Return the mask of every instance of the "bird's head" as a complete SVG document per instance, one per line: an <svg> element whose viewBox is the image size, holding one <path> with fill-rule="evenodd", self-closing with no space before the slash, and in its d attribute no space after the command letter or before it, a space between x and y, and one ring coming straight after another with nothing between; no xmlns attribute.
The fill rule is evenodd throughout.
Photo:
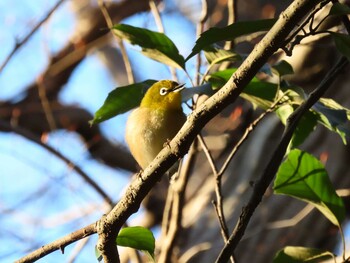
<svg viewBox="0 0 350 263"><path fill-rule="evenodd" d="M141 107L146 107L154 109L171 110L181 110L181 93L180 91L184 88L184 84L180 84L180 85L176 82L169 80L162 80L155 83L149 88L141 102Z"/></svg>

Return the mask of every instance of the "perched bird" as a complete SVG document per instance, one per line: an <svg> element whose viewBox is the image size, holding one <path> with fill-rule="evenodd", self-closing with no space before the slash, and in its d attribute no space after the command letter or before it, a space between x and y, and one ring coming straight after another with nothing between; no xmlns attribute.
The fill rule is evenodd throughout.
<svg viewBox="0 0 350 263"><path fill-rule="evenodd" d="M142 100L139 108L135 109L130 115L127 121L125 138L132 154L142 169L146 168L148 165L162 149L167 141L171 140L177 133L187 118L183 111L181 105L181 91L184 87L184 84L180 85L174 81L166 80L161 80L150 87Z"/></svg>

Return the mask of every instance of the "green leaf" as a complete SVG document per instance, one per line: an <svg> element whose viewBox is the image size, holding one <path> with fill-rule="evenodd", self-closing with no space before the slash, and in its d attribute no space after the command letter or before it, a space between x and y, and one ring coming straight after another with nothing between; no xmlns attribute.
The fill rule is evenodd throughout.
<svg viewBox="0 0 350 263"><path fill-rule="evenodd" d="M256 105L265 109L271 106L272 102L273 102L276 95L277 89L277 85L272 83L260 81L258 78L254 77L249 84L248 84L240 95L242 97L246 99ZM237 69L235 68L225 70L216 72L212 74L207 76L207 80L215 87L220 87L224 85L228 81L232 75Z"/></svg>
<svg viewBox="0 0 350 263"><path fill-rule="evenodd" d="M293 136L289 146L289 148L294 148L298 146L304 142L306 138L310 135L310 133L314 131L317 125L318 117L313 111L308 111L303 115L296 128L293 134ZM294 108L289 104L285 104L281 105L276 111L277 116L281 119L281 121L285 126L289 116L294 112Z"/></svg>
<svg viewBox="0 0 350 263"><path fill-rule="evenodd" d="M231 41L240 36L257 32L262 31L267 31L273 26L277 19L265 19L267 20L245 21L240 21L230 25L222 28L218 28L214 27L202 33L197 40L195 45L192 50L191 54L186 58L186 61L192 57L197 54L202 50L207 47L221 41L227 41L231 40Z"/></svg>
<svg viewBox="0 0 350 263"><path fill-rule="evenodd" d="M235 61L239 61L242 59L240 55L230 50L226 50L219 48L211 46L209 46L204 49L204 54L206 58L210 65L210 66L226 61L230 61L234 62Z"/></svg>
<svg viewBox="0 0 350 263"><path fill-rule="evenodd" d="M273 263L286 263L315 262L322 262L328 259L333 258L335 257L333 253L319 249L303 247L288 246L278 251L273 260Z"/></svg>
<svg viewBox="0 0 350 263"><path fill-rule="evenodd" d="M144 55L152 59L167 65L178 68L185 69L185 61L183 56L179 54L178 50L174 43L164 34L146 29L132 26L124 24L118 24L113 26L113 31L117 36L130 42L131 44L140 46Z"/></svg>
<svg viewBox="0 0 350 263"><path fill-rule="evenodd" d="M117 240L117 245L121 246L134 248L139 250L148 252L152 257L153 258L154 257L155 243L155 239L152 232L148 229L140 226L136 226L134 227L127 227L122 229L119 233L116 242Z"/></svg>
<svg viewBox="0 0 350 263"><path fill-rule="evenodd" d="M339 33L331 32L331 34L335 43L337 50L349 60L350 60L350 36L348 35Z"/></svg>
<svg viewBox="0 0 350 263"><path fill-rule="evenodd" d="M289 63L284 60L281 61L273 66L272 67L273 70L280 76L288 75L290 74L294 74L294 71L292 67Z"/></svg>
<svg viewBox="0 0 350 263"><path fill-rule="evenodd" d="M150 86L156 82L155 80L146 80L146 81L117 88L110 92L101 108L95 113L94 118L91 122L91 124L95 124L111 118L115 116L126 112L138 106L147 90Z"/></svg>
<svg viewBox="0 0 350 263"><path fill-rule="evenodd" d="M302 144L305 140L315 129L317 125L317 115L311 111L308 111L303 115L298 124L294 132L291 142L290 146L291 148L295 148Z"/></svg>
<svg viewBox="0 0 350 263"><path fill-rule="evenodd" d="M322 163L313 156L307 153L297 149L293 149L288 155L286 160L281 165L278 171L274 184L274 192L277 194L285 194L310 203L312 204L321 212L335 225L339 227L345 216L345 208L342 200L336 193L329 179L327 172Z"/></svg>
<svg viewBox="0 0 350 263"><path fill-rule="evenodd" d="M118 235L116 241L116 245L121 246L133 248L144 252L151 257L152 261L154 261L155 239L152 232L148 229L140 226L136 226L132 227L126 227L121 230ZM102 260L102 256L100 252L95 245L95 255L99 262Z"/></svg>
<svg viewBox="0 0 350 263"><path fill-rule="evenodd" d="M331 8L329 14L330 15L345 15L350 14L350 8L346 5L339 3L334 3Z"/></svg>
<svg viewBox="0 0 350 263"><path fill-rule="evenodd" d="M333 100L331 99L321 98L320 101L315 104L312 109L317 113L318 122L323 125L330 130L336 132L341 137L344 144L348 143L347 142L347 137L350 137L350 129L345 125L349 122L350 116L350 110L342 106Z"/></svg>

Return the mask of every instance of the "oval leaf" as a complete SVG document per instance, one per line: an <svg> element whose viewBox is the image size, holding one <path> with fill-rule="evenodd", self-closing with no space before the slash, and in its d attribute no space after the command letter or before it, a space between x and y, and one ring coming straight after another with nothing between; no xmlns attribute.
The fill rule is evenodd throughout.
<svg viewBox="0 0 350 263"><path fill-rule="evenodd" d="M118 235L116 241L116 245L133 248L144 252L152 258L152 261L154 261L155 239L152 232L148 229L140 226L135 226L133 227L126 227L121 230ZM100 263L102 261L102 257L101 253L95 245L95 256Z"/></svg>
<svg viewBox="0 0 350 263"><path fill-rule="evenodd" d="M115 116L126 112L138 106L142 99L148 88L156 82L155 80L146 80L146 81L125 86L117 88L110 92L101 108L95 113L94 118L90 123L93 124L99 123L103 121L111 118Z"/></svg>
<svg viewBox="0 0 350 263"><path fill-rule="evenodd" d="M334 3L331 8L330 13L329 11L329 15L345 15L350 14L350 7L347 6L347 5L339 3Z"/></svg>
<svg viewBox="0 0 350 263"><path fill-rule="evenodd" d="M137 226L133 227L127 227L122 229L119 233L116 241L117 245L126 247L130 247L139 250L148 252L152 257L153 258L154 257L155 243L155 239L152 232L148 229L140 226Z"/></svg>
<svg viewBox="0 0 350 263"><path fill-rule="evenodd" d="M152 59L162 63L173 67L185 69L185 62L184 57L180 55L178 50L174 43L164 34L146 29L123 24L118 24L113 26L113 31L117 36L130 42L131 44L140 46L144 55Z"/></svg>
<svg viewBox="0 0 350 263"><path fill-rule="evenodd" d="M335 257L333 253L319 249L302 247L287 246L278 252L275 256L273 260L273 263L290 263L311 262L322 262L327 259L333 258Z"/></svg>
<svg viewBox="0 0 350 263"><path fill-rule="evenodd" d="M297 149L293 149L288 155L286 160L281 165L278 171L274 184L274 192L277 194L285 194L302 200L311 203L331 221L334 225L339 226L345 217L345 208L342 200L336 193L329 179L326 171L322 163L313 156L307 153Z"/></svg>
<svg viewBox="0 0 350 263"><path fill-rule="evenodd" d="M265 19L267 20L245 21L240 21L230 25L222 28L218 28L214 27L202 33L197 40L195 45L192 50L191 54L186 58L186 61L192 57L197 54L206 47L207 47L221 41L227 41L232 40L240 36L257 32L262 31L267 31L273 26L277 19Z"/></svg>

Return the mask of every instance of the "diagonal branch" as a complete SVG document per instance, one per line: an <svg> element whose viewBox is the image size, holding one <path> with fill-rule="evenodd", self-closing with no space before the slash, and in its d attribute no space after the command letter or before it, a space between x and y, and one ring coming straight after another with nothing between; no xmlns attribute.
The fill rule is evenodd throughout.
<svg viewBox="0 0 350 263"><path fill-rule="evenodd" d="M259 43L226 84L215 94L197 108L188 118L186 122L175 138L169 143L168 147L164 148L150 165L141 173L136 178L128 187L124 196L111 212L100 220L99 239L97 246L101 252L106 263L118 261L118 253L115 243L115 239L120 229L129 216L137 211L142 201L147 194L167 170L175 163L177 159L184 155L197 135L207 122L220 112L228 105L234 102L245 87L272 54L276 51L283 45L285 39L295 26L320 1L316 0L295 0L282 14L274 26Z"/></svg>
<svg viewBox="0 0 350 263"><path fill-rule="evenodd" d="M218 257L216 262L227 262L233 252L243 236L246 228L257 206L259 205L266 190L272 181L284 156L290 141L299 121L302 117L321 97L331 85L339 74L349 63L346 57L342 57L316 89L312 92L306 101L298 107L296 111L292 113L288 119L285 129L279 144L260 178L259 179L254 186L253 192L247 205L243 208L235 228L232 233L228 241Z"/></svg>
<svg viewBox="0 0 350 263"><path fill-rule="evenodd" d="M47 245L42 246L41 248L35 251L16 261L14 262L18 263L33 262L55 251L60 250L63 252L65 247L72 243L77 241L81 239L96 233L96 223L93 223L89 225L74 232L70 233L70 234L55 241Z"/></svg>

